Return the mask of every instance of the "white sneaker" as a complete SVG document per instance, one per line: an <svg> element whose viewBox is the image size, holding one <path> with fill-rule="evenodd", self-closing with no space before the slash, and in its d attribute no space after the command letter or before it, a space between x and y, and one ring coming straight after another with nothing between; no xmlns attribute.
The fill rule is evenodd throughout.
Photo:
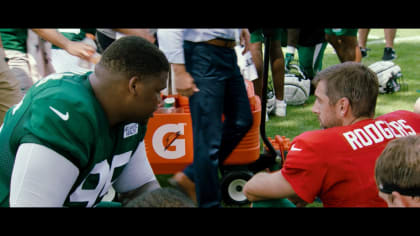
<svg viewBox="0 0 420 236"><path fill-rule="evenodd" d="M287 105L285 101L283 100L277 100L276 98L275 109L275 115L279 117L285 117L286 115L286 109Z"/></svg>
<svg viewBox="0 0 420 236"><path fill-rule="evenodd" d="M276 98L275 97L273 92L269 92L267 95L266 110L268 114L271 114L275 109Z"/></svg>

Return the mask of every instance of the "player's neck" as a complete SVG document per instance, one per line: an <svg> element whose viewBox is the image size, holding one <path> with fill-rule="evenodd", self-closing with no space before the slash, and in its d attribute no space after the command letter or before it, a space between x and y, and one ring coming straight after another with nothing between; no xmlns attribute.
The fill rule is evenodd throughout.
<svg viewBox="0 0 420 236"><path fill-rule="evenodd" d="M112 96L110 96L106 89L103 88L99 82L97 77L96 77L95 73L92 73L89 77L89 81L93 90L94 94L101 106L105 114L108 121L110 127L112 127L119 123L120 121L118 114L121 114L115 110L116 105L114 103L119 99L116 99Z"/></svg>
<svg viewBox="0 0 420 236"><path fill-rule="evenodd" d="M345 126L354 124L363 120L370 119L370 117L366 117L364 116L362 117L352 117L346 120L345 120L343 125Z"/></svg>

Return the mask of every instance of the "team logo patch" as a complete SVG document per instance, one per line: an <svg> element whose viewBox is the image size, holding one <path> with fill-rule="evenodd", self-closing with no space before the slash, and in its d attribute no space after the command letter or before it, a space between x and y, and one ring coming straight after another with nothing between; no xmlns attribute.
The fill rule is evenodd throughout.
<svg viewBox="0 0 420 236"><path fill-rule="evenodd" d="M161 126L157 129L155 131L152 138L152 145L155 152L161 157L167 159L175 159L183 157L186 153L185 142L185 138L180 138L180 136L184 135L185 123L179 123L177 124L166 124Z"/></svg>
<svg viewBox="0 0 420 236"><path fill-rule="evenodd" d="M136 135L138 132L138 124L136 123L132 123L127 125L124 127L124 133L123 137L124 139L131 136Z"/></svg>
<svg viewBox="0 0 420 236"><path fill-rule="evenodd" d="M49 106L50 109L63 120L66 121L69 119L69 112L67 112L64 114L57 110L51 106Z"/></svg>

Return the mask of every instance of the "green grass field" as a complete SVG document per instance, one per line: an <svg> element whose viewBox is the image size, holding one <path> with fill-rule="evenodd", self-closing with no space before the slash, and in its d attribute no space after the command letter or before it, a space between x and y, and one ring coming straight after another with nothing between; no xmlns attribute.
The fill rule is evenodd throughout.
<svg viewBox="0 0 420 236"><path fill-rule="evenodd" d="M380 94L378 98L376 110L376 116L378 116L398 109L413 110L414 103L420 94L417 90L420 90L420 71L418 71L417 66L420 62L420 29L398 29L394 47L396 51L397 57L393 62L399 65L403 74L403 81L405 84L404 90L391 94ZM312 114L311 109L315 99L314 96L310 96L307 102L302 106L287 106L287 116L283 118L272 116L267 124L267 136L273 136L277 133L292 139L299 134L305 131L319 128L319 123L315 115ZM384 42L383 29L372 29L369 35L367 46L370 50L367 58L363 58L362 63L368 65L381 60L385 44ZM324 53L323 68L340 63L332 47L329 44ZM418 36L417 40L414 36Z"/></svg>
<svg viewBox="0 0 420 236"><path fill-rule="evenodd" d="M403 75L404 89L396 93L390 94L380 94L377 103L376 112L375 117L396 110L403 109L412 111L415 101L420 95L420 72L417 67L420 62L420 29L398 29L394 44L394 48L398 57L393 61L400 66ZM317 118L311 111L315 98L311 95L307 102L301 106L287 106L287 116L282 118L273 116L272 115L266 125L267 136L272 137L276 135L285 136L291 140L298 135L305 131L319 129L319 122ZM368 57L362 60L363 64L368 65L381 60L385 43L383 29L371 29L368 39L367 47L371 49L368 53ZM329 44L325 51L323 63L323 68L340 63L332 47ZM157 176L163 186L167 185L167 179L170 175ZM322 207L322 203L314 202L306 207Z"/></svg>

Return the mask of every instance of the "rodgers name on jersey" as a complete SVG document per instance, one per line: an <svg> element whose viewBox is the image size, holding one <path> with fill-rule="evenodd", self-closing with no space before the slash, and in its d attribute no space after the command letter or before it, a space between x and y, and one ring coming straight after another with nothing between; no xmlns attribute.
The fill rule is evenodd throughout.
<svg viewBox="0 0 420 236"><path fill-rule="evenodd" d="M78 168L79 174L68 195L64 204L66 206L84 206L91 207L98 203L107 192L112 183L116 181L144 138L146 127L137 123L122 123L111 129L104 111L95 97L88 79L89 73L80 75L71 73L53 74L39 81L33 87L25 96L21 102L8 111L0 135L0 147L3 151L0 155L0 206L7 206L10 190L10 183L14 160L18 147L24 143L33 143L42 145L55 151L67 159Z"/></svg>
<svg viewBox="0 0 420 236"><path fill-rule="evenodd" d="M370 146L374 143L378 143L382 142L386 140L397 138L410 135L416 135L415 130L411 126L407 124L407 121L403 119L388 122L383 120L378 120L373 123L367 125L363 127L359 128L343 133L343 135L354 151L355 150Z"/></svg>

